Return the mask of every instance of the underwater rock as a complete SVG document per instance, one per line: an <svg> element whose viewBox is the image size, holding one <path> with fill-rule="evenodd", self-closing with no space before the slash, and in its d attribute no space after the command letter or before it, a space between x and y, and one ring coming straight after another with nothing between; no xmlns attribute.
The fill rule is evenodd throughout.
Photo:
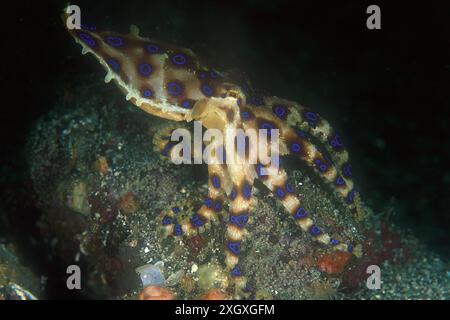
<svg viewBox="0 0 450 320"><path fill-rule="evenodd" d="M81 93L56 107L54 111L37 123L30 137L29 160L34 191L39 200L37 204L43 212L39 225L44 240L56 239L54 252L68 264L78 263L86 271L84 284L91 298L108 298L131 299L142 298L164 297L190 299L203 296L220 297L227 284L223 261L227 213L220 212L218 223L194 238L165 236L161 223L161 213L175 206L192 202L200 205L206 193L207 172L204 167L196 165L178 166L164 160L153 150L152 137L171 122L152 117L112 96L110 88L100 85L94 89L88 86L77 89ZM368 215L363 222L353 216L323 184L310 176L303 167L290 166L292 181L305 206L314 209L316 222L326 227L328 233L335 233L362 245L363 258L346 255L332 256L326 248L313 241L310 235L300 230L275 198L260 185L256 185L258 203L248 223L249 237L242 245L242 267L256 293L257 298L287 299L342 298L363 297L367 299L392 298L394 293L388 292L380 296L364 287L367 276L365 269L368 263L376 262L392 277L403 270L393 271L393 257L407 252L405 241L415 248L409 251L430 254L404 233L399 233L400 243L386 245L382 237L371 237L369 230L380 230L378 218L367 208ZM173 281L170 292L165 290L166 278L175 274L177 281ZM163 261L164 273L153 265L154 261ZM414 260L399 258L397 268ZM134 269L144 265L145 269L140 269L141 279ZM144 280L141 274L151 275Z"/></svg>
<svg viewBox="0 0 450 320"><path fill-rule="evenodd" d="M8 247L3 244L0 244L0 300L36 300L41 292L41 286L40 279L28 268L22 264L19 258L14 251L14 247Z"/></svg>

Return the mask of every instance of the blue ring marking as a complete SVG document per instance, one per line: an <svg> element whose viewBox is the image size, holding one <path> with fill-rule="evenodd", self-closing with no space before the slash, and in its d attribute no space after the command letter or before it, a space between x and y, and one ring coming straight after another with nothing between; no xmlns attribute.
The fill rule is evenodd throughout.
<svg viewBox="0 0 450 320"><path fill-rule="evenodd" d="M233 224L240 228L244 228L249 219L248 215L244 214L236 215L231 215L230 213L230 217L229 221Z"/></svg>
<svg viewBox="0 0 450 320"><path fill-rule="evenodd" d="M240 276L242 274L240 269L238 265L237 265L231 270L231 274L234 276Z"/></svg>
<svg viewBox="0 0 450 320"><path fill-rule="evenodd" d="M181 235L182 231L182 226L180 224L176 224L174 225L173 234L177 236Z"/></svg>
<svg viewBox="0 0 450 320"><path fill-rule="evenodd" d="M212 87L207 84L202 84L201 86L201 90L204 95L208 97L212 96L213 95L213 91Z"/></svg>
<svg viewBox="0 0 450 320"><path fill-rule="evenodd" d="M329 140L329 144L335 149L341 149L345 146L344 145L341 140L339 135L337 133L336 135L330 138Z"/></svg>
<svg viewBox="0 0 450 320"><path fill-rule="evenodd" d="M309 213L305 210L305 208L300 206L296 209L296 213L294 214L294 218L297 219L299 219L307 217Z"/></svg>
<svg viewBox="0 0 450 320"><path fill-rule="evenodd" d="M240 242L234 242L228 241L228 247L232 253L233 252L236 256L237 255L240 253Z"/></svg>
<svg viewBox="0 0 450 320"><path fill-rule="evenodd" d="M284 119L287 113L287 110L285 106L281 105L274 105L272 110L276 115L278 117L282 119Z"/></svg>
<svg viewBox="0 0 450 320"><path fill-rule="evenodd" d="M313 225L310 229L309 231L311 235L316 236L320 234L322 233L320 232L322 232L320 228L315 225Z"/></svg>
<svg viewBox="0 0 450 320"><path fill-rule="evenodd" d="M208 208L211 208L213 204L213 200L210 198L205 198L203 202Z"/></svg>
<svg viewBox="0 0 450 320"><path fill-rule="evenodd" d="M331 245L337 245L341 242L339 240L335 239L331 239L330 242Z"/></svg>
<svg viewBox="0 0 450 320"><path fill-rule="evenodd" d="M353 247L350 243L347 247L347 251L350 253L354 252L353 251Z"/></svg>
<svg viewBox="0 0 450 320"><path fill-rule="evenodd" d="M153 67L149 64L147 63L143 63L139 65L138 70L141 75L146 77L150 75L153 71Z"/></svg>
<svg viewBox="0 0 450 320"><path fill-rule="evenodd" d="M251 197L251 186L246 182L245 181L243 188L243 193L244 197L248 198L247 199Z"/></svg>
<svg viewBox="0 0 450 320"><path fill-rule="evenodd" d="M143 97L148 98L152 97L153 95L152 91L150 89L146 88L147 89L144 89L142 93Z"/></svg>
<svg viewBox="0 0 450 320"><path fill-rule="evenodd" d="M183 90L181 84L180 84L176 82L169 82L167 85L167 90L170 95L177 96L181 94Z"/></svg>
<svg viewBox="0 0 450 320"><path fill-rule="evenodd" d="M106 37L105 38L105 42L109 44L109 45L114 47L118 47L122 46L124 42L122 38L118 36L108 36Z"/></svg>
<svg viewBox="0 0 450 320"><path fill-rule="evenodd" d="M327 170L328 166L323 162L319 159L315 159L314 162L317 166L320 172L325 172Z"/></svg>
<svg viewBox="0 0 450 320"><path fill-rule="evenodd" d="M242 111L240 114L243 119L246 120L250 118L250 113L247 111Z"/></svg>
<svg viewBox="0 0 450 320"><path fill-rule="evenodd" d="M193 101L186 99L188 100L184 100L181 102L181 106L184 108L185 108L189 109L193 107L192 102Z"/></svg>
<svg viewBox="0 0 450 320"><path fill-rule="evenodd" d="M335 183L337 186L341 186L345 184L345 180L340 176L338 176L335 181Z"/></svg>
<svg viewBox="0 0 450 320"><path fill-rule="evenodd" d="M284 198L286 194L283 188L282 187L278 187L276 190L277 195L280 199Z"/></svg>
<svg viewBox="0 0 450 320"><path fill-rule="evenodd" d="M199 227L205 224L205 223L201 217L199 217L201 216L200 215L196 214L196 213L192 215L191 219L191 223L196 226Z"/></svg>
<svg viewBox="0 0 450 320"><path fill-rule="evenodd" d="M307 119L313 122L314 122L318 120L318 114L314 112L310 111L307 111L305 115Z"/></svg>
<svg viewBox="0 0 450 320"><path fill-rule="evenodd" d="M295 190L293 186L288 182L290 181L286 181L285 186L286 190L290 193L293 193Z"/></svg>
<svg viewBox="0 0 450 320"><path fill-rule="evenodd" d="M199 77L202 79L206 79L208 75L207 72L203 71L199 73Z"/></svg>
<svg viewBox="0 0 450 320"><path fill-rule="evenodd" d="M96 46L96 42L92 36L84 32L77 32L78 37L85 43L91 47L95 47Z"/></svg>
<svg viewBox="0 0 450 320"><path fill-rule="evenodd" d="M174 64L179 65L185 65L187 61L186 56L183 54L176 54L174 55L173 55L171 60Z"/></svg>
<svg viewBox="0 0 450 320"><path fill-rule="evenodd" d="M172 218L171 218L168 216L164 216L162 222L163 225L167 225L172 224L172 220L173 222Z"/></svg>
<svg viewBox="0 0 450 320"><path fill-rule="evenodd" d="M236 198L237 194L236 188L234 186L233 188L230 195L231 199L234 200Z"/></svg>
<svg viewBox="0 0 450 320"><path fill-rule="evenodd" d="M291 150L296 153L298 153L302 148L300 144L298 143L293 143L291 146Z"/></svg>
<svg viewBox="0 0 450 320"><path fill-rule="evenodd" d="M162 155L165 156L166 156L168 152L172 147L172 143L169 141L165 146L163 150L161 152Z"/></svg>
<svg viewBox="0 0 450 320"><path fill-rule="evenodd" d="M150 54L155 54L160 52L160 47L157 45L153 43L150 43L146 45L146 48L147 52L152 53Z"/></svg>
<svg viewBox="0 0 450 320"><path fill-rule="evenodd" d="M108 58L107 61L108 65L115 71L118 72L120 69L120 65L118 61L116 59L112 58Z"/></svg>
<svg viewBox="0 0 450 320"><path fill-rule="evenodd" d="M214 175L215 176L212 176L211 180L212 184L216 189L220 188L220 183L221 185L220 178L218 176Z"/></svg>
<svg viewBox="0 0 450 320"><path fill-rule="evenodd" d="M222 203L220 201L216 201L214 204L214 209L217 213L218 212L222 209Z"/></svg>
<svg viewBox="0 0 450 320"><path fill-rule="evenodd" d="M349 163L347 163L343 165L343 173L344 177L349 178L353 177L352 176L352 165Z"/></svg>
<svg viewBox="0 0 450 320"><path fill-rule="evenodd" d="M347 195L345 199L347 204L352 204L354 200L355 192L356 194L356 189L352 189Z"/></svg>
<svg viewBox="0 0 450 320"><path fill-rule="evenodd" d="M177 207L173 207L172 210L173 213L178 214L180 212L180 208L176 206Z"/></svg>

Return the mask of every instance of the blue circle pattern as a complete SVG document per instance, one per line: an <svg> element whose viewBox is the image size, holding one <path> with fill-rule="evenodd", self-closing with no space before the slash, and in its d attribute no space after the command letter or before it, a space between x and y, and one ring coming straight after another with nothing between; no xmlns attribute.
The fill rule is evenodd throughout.
<svg viewBox="0 0 450 320"><path fill-rule="evenodd" d="M244 197L248 198L247 199L251 197L251 186L246 182L243 187L243 193Z"/></svg>
<svg viewBox="0 0 450 320"><path fill-rule="evenodd" d="M185 65L187 61L186 56L183 54L175 54L171 59L174 64L179 65Z"/></svg>
<svg viewBox="0 0 450 320"><path fill-rule="evenodd" d="M322 232L320 228L315 225L313 225L310 230L310 232L313 236L317 236L318 235Z"/></svg>
<svg viewBox="0 0 450 320"><path fill-rule="evenodd" d="M241 215L230 215L230 222L240 228L244 228L245 224L247 223L249 218L248 215L244 214L239 214Z"/></svg>
<svg viewBox="0 0 450 320"><path fill-rule="evenodd" d="M231 274L234 276L241 276L241 274L242 274L239 266L237 265L232 269Z"/></svg>
<svg viewBox="0 0 450 320"><path fill-rule="evenodd" d="M114 47L118 47L122 46L124 42L122 38L118 36L108 36L105 38L105 42L109 44L109 45Z"/></svg>
<svg viewBox="0 0 450 320"><path fill-rule="evenodd" d="M147 88L143 90L143 93L142 93L145 98L149 98L153 96L153 94L151 90Z"/></svg>
<svg viewBox="0 0 450 320"><path fill-rule="evenodd" d="M204 95L208 97L212 96L213 95L213 91L212 87L207 84L203 84L202 86L201 84L201 90Z"/></svg>
<svg viewBox="0 0 450 320"><path fill-rule="evenodd" d="M295 214L294 213L294 218L297 219L299 219L307 217L310 214L304 209L306 208L299 206L301 207L298 207Z"/></svg>
<svg viewBox="0 0 450 320"><path fill-rule="evenodd" d="M281 105L274 105L272 110L276 115L278 117L282 119L284 119L285 118L287 114L287 110L285 106Z"/></svg>
<svg viewBox="0 0 450 320"><path fill-rule="evenodd" d="M146 77L150 75L152 73L153 69L153 68L150 64L146 63L143 63L139 65L138 70L141 75Z"/></svg>
<svg viewBox="0 0 450 320"><path fill-rule="evenodd" d="M167 90L170 95L177 96L181 94L183 90L181 85L179 83L175 82L169 82L167 85Z"/></svg>
<svg viewBox="0 0 450 320"><path fill-rule="evenodd" d="M229 241L228 243L228 247L234 254L238 255L240 252L240 242L233 242Z"/></svg>
<svg viewBox="0 0 450 320"><path fill-rule="evenodd" d="M96 46L96 42L92 36L84 32L78 32L78 35L81 40L89 46L91 47L95 47Z"/></svg>

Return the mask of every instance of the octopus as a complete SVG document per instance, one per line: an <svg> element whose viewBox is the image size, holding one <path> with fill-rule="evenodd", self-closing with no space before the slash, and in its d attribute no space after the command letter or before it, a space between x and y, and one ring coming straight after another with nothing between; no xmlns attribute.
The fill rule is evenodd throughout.
<svg viewBox="0 0 450 320"><path fill-rule="evenodd" d="M82 47L82 54L91 53L106 70L105 84L113 80L133 105L154 116L178 122L200 121L205 129L217 129L224 133L229 129L277 129L279 136L279 156L294 156L330 187L354 216L363 216L361 200L352 180L352 169L347 151L340 137L326 120L316 112L295 102L273 96L257 95L248 85L241 85L234 81L225 73L216 70L203 63L192 50L139 36L139 29L133 25L129 34L121 34L100 29L96 27L82 25L80 29L67 29L70 34ZM175 237L195 237L204 226L218 222L218 212L228 206L229 218L226 222L225 265L230 281L227 289L234 298L245 297L248 292L247 279L239 264L244 242L248 234L246 226L257 203L254 184L257 179L274 194L299 228L311 235L312 239L329 249L361 256L361 245L348 243L338 235L330 235L313 221L314 214L302 204L282 164L277 168L270 167L259 162L255 163L232 161L218 164L212 161L208 166L208 194L198 209L188 213L188 219L178 219L180 208L174 207L161 217L161 227ZM163 156L167 156L175 144L169 138L175 126L156 136L154 143ZM215 157L226 157L230 152L228 144L215 146ZM256 147L249 141L245 147L248 152L253 153ZM63 15L63 21L67 19L68 15ZM246 154L239 154L245 158Z"/></svg>

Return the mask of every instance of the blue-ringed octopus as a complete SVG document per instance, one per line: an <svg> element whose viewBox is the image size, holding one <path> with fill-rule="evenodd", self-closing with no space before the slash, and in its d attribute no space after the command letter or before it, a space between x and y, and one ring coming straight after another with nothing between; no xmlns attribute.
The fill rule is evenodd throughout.
<svg viewBox="0 0 450 320"><path fill-rule="evenodd" d="M326 120L316 112L297 103L276 97L254 95L250 89L236 83L225 74L203 64L191 50L163 42L141 37L135 26L129 34L120 34L82 25L80 29L66 29L81 46L83 53L91 53L106 70L105 83L113 80L126 96L127 100L151 115L175 121L201 121L204 127L208 129L272 129L279 129L279 151L281 156L292 155L308 166L338 195L354 215L364 216L360 197L354 187L348 153L340 137ZM172 213L163 215L161 219L162 227L174 236L192 237L208 224L217 221L219 211L228 207L229 217L226 228L225 263L231 282L227 289L234 298L246 297L248 292L247 279L239 263L247 233L246 226L257 202L254 193L254 183L258 178L279 200L298 226L315 240L333 250L352 252L356 257L362 254L360 244L347 243L337 235L330 235L313 221L314 213L303 206L282 166L278 169L271 169L261 164L231 163L222 164L208 164L208 194L198 210L192 213L188 219L177 219L179 208L173 208ZM174 144L169 140L170 131L158 138L156 144L161 153L166 156ZM262 175L261 168L269 169L269 174ZM217 146L225 149L225 156L229 151L223 146ZM248 145L250 153L254 146Z"/></svg>

